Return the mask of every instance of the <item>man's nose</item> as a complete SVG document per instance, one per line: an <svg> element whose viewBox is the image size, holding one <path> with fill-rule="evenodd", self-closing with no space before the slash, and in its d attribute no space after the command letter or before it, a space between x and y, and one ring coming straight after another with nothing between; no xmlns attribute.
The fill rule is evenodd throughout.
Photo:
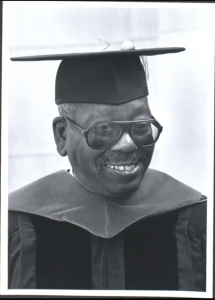
<svg viewBox="0 0 215 300"><path fill-rule="evenodd" d="M125 132L118 142L111 147L110 150L115 151L120 151L126 153L133 152L131 151L137 150L137 146L133 141L129 134Z"/></svg>

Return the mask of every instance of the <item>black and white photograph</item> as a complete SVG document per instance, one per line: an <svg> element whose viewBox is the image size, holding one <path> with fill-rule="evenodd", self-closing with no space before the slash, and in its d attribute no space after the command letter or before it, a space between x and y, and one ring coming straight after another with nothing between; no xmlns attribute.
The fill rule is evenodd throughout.
<svg viewBox="0 0 215 300"><path fill-rule="evenodd" d="M214 96L214 5L207 3L104 2L17 1L3 2L2 115L2 173L1 236L1 295L128 296L185 297L210 298L213 294L213 236Z"/></svg>

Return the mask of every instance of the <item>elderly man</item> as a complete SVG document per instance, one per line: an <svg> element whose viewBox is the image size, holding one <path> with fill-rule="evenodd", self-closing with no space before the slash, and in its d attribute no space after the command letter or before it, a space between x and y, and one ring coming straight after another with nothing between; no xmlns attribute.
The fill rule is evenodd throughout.
<svg viewBox="0 0 215 300"><path fill-rule="evenodd" d="M56 78L56 101L60 115L53 120L53 130L58 153L63 156L67 155L73 171L60 171L38 180L10 194L9 205L9 273L8 284L9 288L54 289L105 289L120 290L124 289L145 290L180 290L205 291L205 254L206 196L163 173L148 168L157 142L163 128L151 113L147 98L148 92L144 68L139 56L179 52L184 48L162 48L94 53L90 54L32 57L21 60L62 59Z"/></svg>

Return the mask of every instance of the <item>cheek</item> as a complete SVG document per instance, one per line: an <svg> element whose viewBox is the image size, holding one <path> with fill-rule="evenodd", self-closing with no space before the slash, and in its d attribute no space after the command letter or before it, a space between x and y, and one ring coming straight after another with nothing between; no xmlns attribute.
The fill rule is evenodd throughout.
<svg viewBox="0 0 215 300"><path fill-rule="evenodd" d="M86 172L90 170L91 172L93 171L97 171L96 162L98 158L104 151L99 151L91 149L87 144L85 140L86 139L82 139L75 147L71 145L70 152L70 158L71 164L75 167L79 169L79 171Z"/></svg>
<svg viewBox="0 0 215 300"><path fill-rule="evenodd" d="M154 146L146 148L144 150L146 156L149 160L149 164L150 163L154 150Z"/></svg>

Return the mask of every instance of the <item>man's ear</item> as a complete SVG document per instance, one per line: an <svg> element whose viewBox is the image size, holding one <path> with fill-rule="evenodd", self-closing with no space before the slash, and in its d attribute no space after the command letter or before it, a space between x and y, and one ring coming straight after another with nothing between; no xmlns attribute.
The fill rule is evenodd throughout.
<svg viewBox="0 0 215 300"><path fill-rule="evenodd" d="M55 141L57 148L58 153L62 156L66 156L67 155L66 146L66 124L63 118L61 117L56 117L53 121L53 129Z"/></svg>

